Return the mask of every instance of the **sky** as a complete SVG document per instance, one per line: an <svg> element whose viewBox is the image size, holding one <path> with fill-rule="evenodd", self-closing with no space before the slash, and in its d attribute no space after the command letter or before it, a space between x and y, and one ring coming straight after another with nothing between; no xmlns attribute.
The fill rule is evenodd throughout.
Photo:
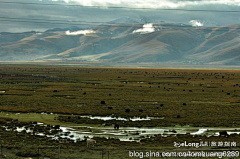
<svg viewBox="0 0 240 159"><path fill-rule="evenodd" d="M235 24L239 24L240 22L240 0L160 0L103 0L14 0L4 1L0 0L0 19L1 23L0 28L0 32L14 32L37 31L43 31L54 28L67 28L72 26L76 26L82 28L86 28L92 25L96 25L124 18L130 18L136 21L143 19L141 22L158 23L162 22L177 23L183 23L198 27L211 26L221 26ZM183 11L177 9L197 10L217 10L226 12L191 11ZM52 4L62 4L60 5L42 5L30 4L29 3ZM178 10L161 10L163 9L176 9ZM239 11L234 13L226 11ZM27 2L28 4L18 4ZM113 8L115 7L125 7L123 8ZM39 23L43 21L47 23ZM18 3L11 3L8 2L16 2ZM7 2L9 3L1 3L3 2ZM43 19L41 20L35 20L37 19Z"/></svg>

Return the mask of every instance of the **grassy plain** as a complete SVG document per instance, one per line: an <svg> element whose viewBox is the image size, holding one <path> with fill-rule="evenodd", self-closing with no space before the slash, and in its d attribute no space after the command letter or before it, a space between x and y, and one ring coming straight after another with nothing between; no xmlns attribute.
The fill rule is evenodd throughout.
<svg viewBox="0 0 240 159"><path fill-rule="evenodd" d="M143 117L147 116L164 118L149 121L133 122L126 122L118 121L119 126L156 127L187 126L206 127L231 127L238 128L240 124L240 70L218 70L172 69L112 68L89 68L62 66L9 65L0 65L0 112L0 118L3 125L14 119L18 119L19 123L27 123L35 121L53 125L89 125L96 126L104 124L110 125L117 122L113 121L108 122L97 120L85 120L76 118L81 115L104 116L111 115L121 117L132 117L136 116ZM117 148L111 153L126 154L121 158L127 158L128 153L125 149L154 147L168 149L172 149L173 141L213 140L206 137L192 137L187 135L183 135L177 138L175 137L162 138L159 135L154 138L148 139L141 143L122 142L115 140L98 139L97 148ZM21 145L40 146L58 146L59 142L48 140L44 138L9 131L1 130L1 135L6 137L1 139L2 144L10 146L12 141ZM61 145L64 147L72 147L74 152L79 146L79 151L84 151L84 153L93 153L85 147L85 142L71 143ZM228 140L233 139L240 142L239 135L234 137L224 138L213 138L216 140ZM57 149L56 153L51 151L47 152L52 158L57 157ZM96 158L103 151L97 152L91 157ZM46 116L39 114L44 112L49 114L53 112L53 115ZM9 155L13 154L11 150L6 149ZM73 152L72 156L78 156ZM106 146L106 142L111 146Z"/></svg>

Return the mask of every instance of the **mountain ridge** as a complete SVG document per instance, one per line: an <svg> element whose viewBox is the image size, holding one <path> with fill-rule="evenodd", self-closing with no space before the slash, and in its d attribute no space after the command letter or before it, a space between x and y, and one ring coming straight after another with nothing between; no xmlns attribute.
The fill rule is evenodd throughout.
<svg viewBox="0 0 240 159"><path fill-rule="evenodd" d="M239 65L240 61L240 54L238 50L240 49L240 36L239 31L240 25L233 25L213 28L207 27L196 28L188 25L165 23L147 25L137 24L130 24L124 25L118 23L95 26L90 29L86 29L75 27L59 29L51 29L41 33L37 32L17 33L8 33L0 34L0 61L32 61L39 60L48 61L55 60L66 61L64 60L85 61L114 62L114 63L123 62L142 63L146 62L161 63L203 64ZM71 35L67 35L66 31L70 31ZM78 32L80 28L85 33Z"/></svg>

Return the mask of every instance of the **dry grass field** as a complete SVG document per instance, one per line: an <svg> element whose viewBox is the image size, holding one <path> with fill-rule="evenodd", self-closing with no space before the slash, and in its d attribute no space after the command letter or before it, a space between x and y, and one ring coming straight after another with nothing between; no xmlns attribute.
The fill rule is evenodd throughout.
<svg viewBox="0 0 240 159"><path fill-rule="evenodd" d="M186 69L164 69L120 68L88 68L64 66L46 66L24 65L0 65L0 72L0 115L1 125L27 125L31 122L40 122L51 125L87 125L96 126L103 125L110 126L115 123L119 124L122 127L130 126L135 127L172 127L176 126L205 127L225 127L238 128L240 124L240 70L208 70ZM99 138L96 148L100 149L117 148L110 153L126 154L121 157L115 154L116 158L127 158L128 152L124 149L141 148L147 148L149 147L171 149L174 141L215 140L231 140L240 141L238 134L227 138L212 137L208 138L206 136L194 137L187 135L181 135L177 138L172 136L166 138L156 135L155 138L146 139L139 143L133 142L121 142L118 140L109 140ZM1 139L1 143L8 146L12 145L16 147L25 145L38 146L58 146L60 142L42 137L21 132L7 131L1 128L0 135L5 137ZM107 121L95 119L80 118L81 115L104 116L121 117L125 118L136 117L156 117L156 119L136 122L131 121L111 120ZM82 158L89 158L87 154L92 152L86 148L84 140L76 143L61 144L63 148L72 147L73 152L79 147L79 151L84 151ZM51 158L58 158L57 152L45 150ZM5 152L9 155L17 154L12 146L11 149L6 148ZM55 114L48 118L42 118L40 113ZM101 158L102 151L96 153L92 158ZM72 152L73 157L78 158L76 153ZM36 150L32 150L31 154L36 154ZM64 156L64 149L60 155ZM107 159L107 150L104 156ZM21 115L14 115L19 112Z"/></svg>

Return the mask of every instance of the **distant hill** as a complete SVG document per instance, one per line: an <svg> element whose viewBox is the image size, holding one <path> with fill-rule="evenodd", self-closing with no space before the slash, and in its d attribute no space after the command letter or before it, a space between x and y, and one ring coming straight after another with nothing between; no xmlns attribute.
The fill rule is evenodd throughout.
<svg viewBox="0 0 240 159"><path fill-rule="evenodd" d="M64 29L58 28L52 29L42 33L35 32L19 33L1 33L0 38L0 61L18 61L27 60L31 61L38 60L83 61L118 62L124 62L139 63L143 62L164 63L197 64L209 64L236 65L240 65L240 25L234 25L222 27L208 28L196 28L188 25L165 23L146 25L141 24L141 20L133 19L126 17L86 30L77 27L65 28Z"/></svg>

